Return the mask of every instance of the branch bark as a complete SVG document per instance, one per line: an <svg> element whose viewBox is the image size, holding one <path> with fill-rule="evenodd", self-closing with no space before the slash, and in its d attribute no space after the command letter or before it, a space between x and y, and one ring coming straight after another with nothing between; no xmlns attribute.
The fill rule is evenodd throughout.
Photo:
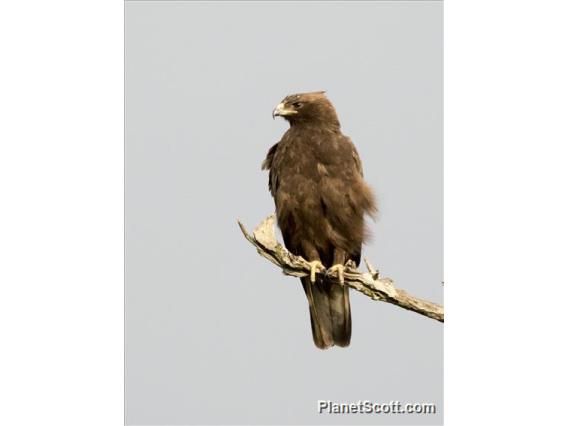
<svg viewBox="0 0 568 426"><path fill-rule="evenodd" d="M344 284L364 294L372 299L390 303L444 323L444 311L443 306L415 297L400 289L395 288L393 279L382 277L368 261L364 259L368 272L361 272L356 269L354 264L347 265L344 274ZM248 241L255 246L259 254L281 268L284 274L297 277L310 276L310 266L306 260L289 252L286 248L277 241L275 233L275 218L273 213L257 226L251 235L239 220L238 224L243 234ZM338 276L328 273L327 277L339 283ZM323 275L327 272L322 268L316 273Z"/></svg>

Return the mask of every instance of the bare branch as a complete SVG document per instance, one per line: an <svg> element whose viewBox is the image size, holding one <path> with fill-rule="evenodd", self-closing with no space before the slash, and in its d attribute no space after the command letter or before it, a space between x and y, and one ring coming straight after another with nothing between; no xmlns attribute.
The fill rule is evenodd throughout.
<svg viewBox="0 0 568 426"><path fill-rule="evenodd" d="M379 276L379 274L367 259L363 259L369 272L363 273L354 268L354 264L346 266L344 274L344 284L366 295L374 300L378 300L396 305L444 323L444 311L443 306L421 299L412 296L403 290L396 289L393 281L389 278ZM302 277L310 275L310 265L306 260L291 253L276 240L275 229L275 216L270 214L250 235L242 223L238 221L239 226L246 239L257 248L258 253L282 269L284 274L297 277ZM331 274L326 276L339 283L338 276ZM321 275L326 273L325 269L321 269L316 272Z"/></svg>

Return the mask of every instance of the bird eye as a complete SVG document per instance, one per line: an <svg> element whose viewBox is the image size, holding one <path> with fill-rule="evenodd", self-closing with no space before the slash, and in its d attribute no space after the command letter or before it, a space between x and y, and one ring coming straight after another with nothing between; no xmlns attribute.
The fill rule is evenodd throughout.
<svg viewBox="0 0 568 426"><path fill-rule="evenodd" d="M300 102L295 102L291 105L296 108L297 108L301 107L302 103Z"/></svg>

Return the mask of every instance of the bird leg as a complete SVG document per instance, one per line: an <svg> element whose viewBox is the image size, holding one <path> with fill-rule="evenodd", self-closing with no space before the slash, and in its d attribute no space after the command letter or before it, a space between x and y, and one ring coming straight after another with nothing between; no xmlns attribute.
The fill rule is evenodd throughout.
<svg viewBox="0 0 568 426"><path fill-rule="evenodd" d="M334 276L337 275L337 276L339 280L340 284L344 284L344 276L345 266L341 264L336 264L326 270L326 274Z"/></svg>
<svg viewBox="0 0 568 426"><path fill-rule="evenodd" d="M340 284L344 285L344 275L345 267L346 255L345 251L339 248L334 248L334 255L333 264L326 272L327 275L333 275L333 276L337 275L338 281L339 279Z"/></svg>
<svg viewBox="0 0 568 426"><path fill-rule="evenodd" d="M316 278L316 273L318 269L325 269L324 265L318 260L316 260L308 263L310 266L310 281L315 284Z"/></svg>

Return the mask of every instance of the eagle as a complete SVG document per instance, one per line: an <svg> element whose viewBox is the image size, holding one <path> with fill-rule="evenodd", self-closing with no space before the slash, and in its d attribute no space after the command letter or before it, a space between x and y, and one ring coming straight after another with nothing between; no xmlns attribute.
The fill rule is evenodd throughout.
<svg viewBox="0 0 568 426"><path fill-rule="evenodd" d="M344 270L349 261L359 266L362 246L369 236L365 226L365 215L373 217L377 211L376 201L371 189L364 180L361 160L355 147L350 138L342 134L337 114L334 107L323 91L288 95L272 111L273 118L277 116L284 118L290 126L279 142L270 147L261 169L269 171L268 188L274 199L277 221L287 249L293 254L301 256L310 263L311 274L301 279L308 302L313 340L318 349L326 349L335 345L345 347L350 344L352 326L348 286L344 286ZM327 273L316 275L316 271L323 268ZM332 272L338 279L331 279Z"/></svg>

